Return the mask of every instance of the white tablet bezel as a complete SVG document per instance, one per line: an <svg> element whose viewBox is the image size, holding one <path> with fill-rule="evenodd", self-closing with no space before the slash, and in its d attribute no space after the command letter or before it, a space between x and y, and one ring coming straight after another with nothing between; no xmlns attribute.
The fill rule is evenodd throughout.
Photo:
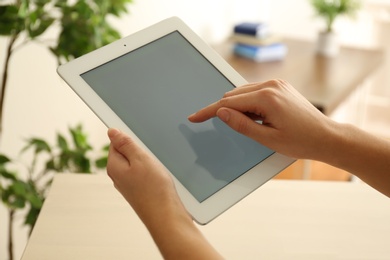
<svg viewBox="0 0 390 260"><path fill-rule="evenodd" d="M177 31L183 36L212 64L231 82L236 86L240 86L248 82L240 75L222 58L198 36L184 23L178 17L173 17L162 21L145 29L96 50L59 67L58 73L76 93L107 126L121 129L132 137L152 155L154 155L121 119L110 108L94 91L82 78L80 75L109 61L114 59L172 32ZM201 224L206 224L273 177L282 170L292 163L295 160L277 153L275 153L201 203L197 201L185 187L172 175L179 195L183 203L195 221Z"/></svg>

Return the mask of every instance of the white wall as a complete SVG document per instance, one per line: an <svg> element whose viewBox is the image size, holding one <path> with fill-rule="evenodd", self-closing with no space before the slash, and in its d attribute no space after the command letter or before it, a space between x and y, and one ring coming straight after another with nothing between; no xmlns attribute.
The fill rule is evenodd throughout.
<svg viewBox="0 0 390 260"><path fill-rule="evenodd" d="M9 87L6 97L6 107L4 122L4 131L1 142L0 151L14 158L19 157L18 153L23 145L23 139L32 136L40 136L54 141L56 131L65 132L68 126L72 126L82 122L93 144L98 147L108 142L105 132L106 128L96 117L60 79L55 72L56 62L46 49L37 44L30 44L13 55L9 78ZM185 1L175 0L135 0L134 4L129 6L130 14L119 21L113 21L123 36L134 32L165 18L172 16L179 16L202 37L209 43L216 43L221 41L229 34L234 23L244 20L262 20L269 21L275 32L291 37L314 39L321 23L313 17L313 12L309 5L307 0L212 0ZM0 259L6 259L6 245L5 230L7 221L6 210L1 205L0 210ZM372 42L363 39L366 28L350 35L345 34L343 41L350 44L365 45L370 45ZM16 259L20 259L26 240L25 229L16 233L15 249ZM5 38L0 38L0 65L4 59ZM338 27L354 32L350 22L342 20ZM15 228L20 229L21 223L17 223Z"/></svg>

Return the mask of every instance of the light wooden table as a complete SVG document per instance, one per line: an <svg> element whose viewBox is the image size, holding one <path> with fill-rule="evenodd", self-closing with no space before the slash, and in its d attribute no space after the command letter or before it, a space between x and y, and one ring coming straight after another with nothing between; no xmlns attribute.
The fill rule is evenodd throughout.
<svg viewBox="0 0 390 260"><path fill-rule="evenodd" d="M214 47L217 52L235 69L249 82L260 82L277 78L286 80L292 84L299 92L321 111L328 115L334 111L343 101L380 67L384 59L384 52L380 50L375 50L346 47L342 47L338 56L333 58L326 58L316 54L315 43L301 40L291 39L284 39L283 41L288 47L288 53L285 59L281 61L262 63L257 63L247 59L237 56L232 53L232 43L228 42L222 44Z"/></svg>
<svg viewBox="0 0 390 260"><path fill-rule="evenodd" d="M291 181L272 180L253 193L206 226L199 227L212 244L228 259L382 259L390 259L390 199L362 183ZM106 175L56 175L51 189L24 253L22 260L103 259L162 259L149 234L130 207L115 189Z"/></svg>

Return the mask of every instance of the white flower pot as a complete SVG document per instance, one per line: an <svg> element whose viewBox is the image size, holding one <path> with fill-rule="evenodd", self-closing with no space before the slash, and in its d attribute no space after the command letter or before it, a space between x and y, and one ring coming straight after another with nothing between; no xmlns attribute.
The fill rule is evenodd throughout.
<svg viewBox="0 0 390 260"><path fill-rule="evenodd" d="M336 57L339 52L339 46L338 37L335 33L329 32L320 32L318 36L317 45L317 50L318 54L319 54L326 57Z"/></svg>

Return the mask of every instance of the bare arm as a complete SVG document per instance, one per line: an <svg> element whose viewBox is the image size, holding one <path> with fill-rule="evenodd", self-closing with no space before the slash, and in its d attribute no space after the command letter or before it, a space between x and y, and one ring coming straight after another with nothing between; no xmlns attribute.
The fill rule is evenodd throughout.
<svg viewBox="0 0 390 260"><path fill-rule="evenodd" d="M108 134L111 142L107 167L108 174L113 181L115 186L132 207L148 229L165 260L166 259L218 259L222 258L214 248L210 245L197 228L181 202L176 192L173 181L168 173L161 163L150 156L126 135L115 129L109 129Z"/></svg>
<svg viewBox="0 0 390 260"><path fill-rule="evenodd" d="M357 176L371 186L389 197L390 197L390 143L388 140L374 136L351 125L341 124L335 123L333 137L333 142L329 143L327 153L321 154L321 161L325 162L334 166L345 170Z"/></svg>
<svg viewBox="0 0 390 260"><path fill-rule="evenodd" d="M321 113L302 96L287 82L280 80L273 80L269 82L249 84L229 92L220 100L202 109L188 118L193 122L202 122L216 116L237 131L265 145L278 152L292 157L318 160L351 172L379 191L390 197L390 141L378 138L350 125L337 123L333 121ZM258 120L264 122L259 125Z"/></svg>

